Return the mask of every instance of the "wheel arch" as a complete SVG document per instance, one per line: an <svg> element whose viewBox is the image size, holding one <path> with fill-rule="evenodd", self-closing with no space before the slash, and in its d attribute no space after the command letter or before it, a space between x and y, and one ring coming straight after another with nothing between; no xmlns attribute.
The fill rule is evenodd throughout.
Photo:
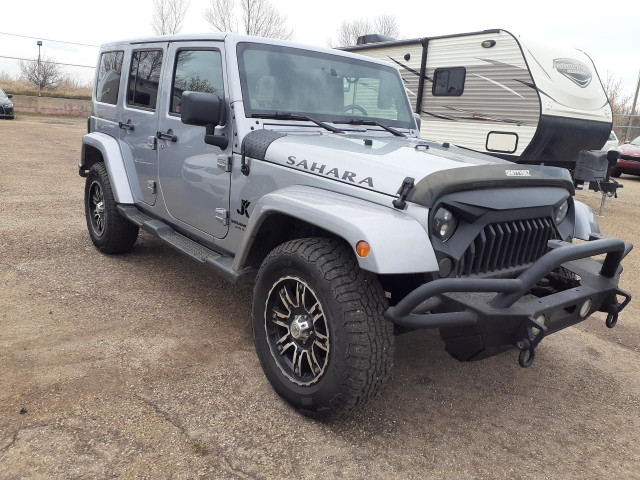
<svg viewBox="0 0 640 480"><path fill-rule="evenodd" d="M116 202L126 204L133 204L134 202L123 159L117 139L103 133L96 132L88 134L83 137L81 153L81 158L79 166L79 175L85 176L90 168L97 162L104 162L108 173Z"/></svg>
<svg viewBox="0 0 640 480"><path fill-rule="evenodd" d="M239 270L247 266L259 266L266 254L278 245L292 239L313 236L339 238L348 244L362 269L379 274L399 274L433 272L438 270L437 261L427 234L417 220L403 212L345 195L306 186L292 186L267 194L260 199L253 212L234 262L234 268ZM371 253L365 258L355 255L355 244L362 239L371 244Z"/></svg>

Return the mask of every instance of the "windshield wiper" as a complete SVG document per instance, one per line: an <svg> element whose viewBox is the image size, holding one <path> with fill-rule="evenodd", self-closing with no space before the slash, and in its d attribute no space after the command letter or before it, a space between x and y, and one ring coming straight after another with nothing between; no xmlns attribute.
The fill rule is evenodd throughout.
<svg viewBox="0 0 640 480"><path fill-rule="evenodd" d="M348 121L334 121L334 123L342 124L361 125L366 125L377 126L391 133L395 136L407 138L405 134L389 126L383 124L377 121L373 120L352 119Z"/></svg>
<svg viewBox="0 0 640 480"><path fill-rule="evenodd" d="M276 112L272 114L254 114L253 117L258 118L270 118L280 120L298 120L309 121L325 129L334 133L344 133L344 130L334 127L316 119L310 117L306 115L293 113L282 113Z"/></svg>

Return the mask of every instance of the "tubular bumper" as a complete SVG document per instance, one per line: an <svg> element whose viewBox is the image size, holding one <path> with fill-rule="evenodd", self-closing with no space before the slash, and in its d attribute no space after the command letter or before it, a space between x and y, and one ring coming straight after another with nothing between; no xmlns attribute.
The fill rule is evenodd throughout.
<svg viewBox="0 0 640 480"><path fill-rule="evenodd" d="M554 332L583 320L596 311L608 312L607 326L615 325L617 314L631 301L631 296L618 288L619 276L622 270L620 263L634 246L619 239L595 237L592 241L576 244L555 240L549 242L550 251L540 258L514 279L478 278L448 278L431 281L417 288L384 314L386 318L396 324L408 328L439 328L451 354L461 360L485 358L513 346L528 351L532 362L535 348L546 333ZM557 267L563 267L579 276L580 286L539 297L530 294L531 290ZM600 262L589 257L606 253L604 261ZM622 303L618 303L617 294L626 298ZM419 313L426 309L430 313ZM584 306L589 301L590 307Z"/></svg>

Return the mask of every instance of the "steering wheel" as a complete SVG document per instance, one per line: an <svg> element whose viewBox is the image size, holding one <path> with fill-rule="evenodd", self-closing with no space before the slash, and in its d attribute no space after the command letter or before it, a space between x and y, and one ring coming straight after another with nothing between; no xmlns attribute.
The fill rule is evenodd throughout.
<svg viewBox="0 0 640 480"><path fill-rule="evenodd" d="M368 114L366 110L361 106L357 104L351 104L343 107L343 112L347 112L349 110L359 110L364 116L368 116Z"/></svg>

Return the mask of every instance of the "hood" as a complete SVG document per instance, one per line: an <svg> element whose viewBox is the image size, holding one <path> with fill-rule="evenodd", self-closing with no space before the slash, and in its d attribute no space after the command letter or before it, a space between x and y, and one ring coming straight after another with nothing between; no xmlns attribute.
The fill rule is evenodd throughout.
<svg viewBox="0 0 640 480"><path fill-rule="evenodd" d="M640 156L640 145L626 144L624 144L620 146L623 155L625 155Z"/></svg>
<svg viewBox="0 0 640 480"><path fill-rule="evenodd" d="M492 187L516 185L561 185L572 191L573 186L565 169L550 167L526 166L514 164L505 160L453 146L446 147L438 143L412 138L365 136L350 134L294 134L262 130L249 133L242 144L247 155L332 180L375 191L395 197L405 178L412 177L416 185L420 184L424 187L429 178L437 180L429 182L430 195L415 196L416 203L425 203L442 189L436 184L443 181L457 185L455 189ZM449 184L445 190L452 190ZM425 201L417 201L419 197Z"/></svg>
<svg viewBox="0 0 640 480"><path fill-rule="evenodd" d="M480 165L501 164L514 165L509 162L489 156L454 147L445 148L440 144L412 138L363 136L351 134L300 134L296 133L278 136L262 153L265 160L333 180L395 196L404 179L409 176L417 181L435 172ZM252 156L247 149L247 155Z"/></svg>

